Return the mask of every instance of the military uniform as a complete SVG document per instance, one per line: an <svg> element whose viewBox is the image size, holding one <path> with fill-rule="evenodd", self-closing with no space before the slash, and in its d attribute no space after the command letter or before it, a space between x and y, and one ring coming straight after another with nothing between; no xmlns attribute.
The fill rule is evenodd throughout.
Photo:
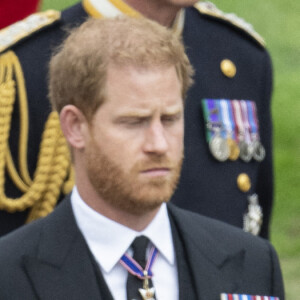
<svg viewBox="0 0 300 300"><path fill-rule="evenodd" d="M260 230L262 214L263 220L260 235L267 238L273 197L270 98L272 86L271 63L262 39L250 26L236 16L223 13L210 3L200 2L193 7L186 9L179 14L176 30L181 33L189 57L195 69L195 84L189 92L185 109L185 158L180 183L172 201L179 206L221 220L257 234ZM5 122L0 133L0 145L6 154L0 157L0 221L0 235L21 225L26 221L48 214L56 204L60 194L70 191L72 184L72 173L70 169L70 160L66 145L59 128L57 115L51 111L47 95L47 73L48 63L52 52L66 35L66 28L71 28L82 23L90 15L96 17L108 17L123 13L134 16L139 14L120 0L112 1L108 0L94 1L85 0L60 14L54 11L46 12L40 20L26 29L26 33L5 33L7 41L1 42L2 31L0 35L0 44L3 53L0 58L0 92L6 106L11 101L11 105L2 110ZM255 114L260 142L264 147L265 154L259 162L251 157L247 162L237 156L233 160L226 156L223 148L218 152L225 157L221 160L214 155L208 136L214 137L218 134L209 127L210 121L205 112L205 101L219 104L222 99L225 105L233 104L250 103L255 109L250 113ZM250 120L246 116L239 125L237 120L232 120L233 130L247 123L252 129ZM219 130L224 131L224 123L219 122ZM221 108L216 112L223 113ZM239 142L238 133L235 139ZM223 143L226 138L223 133ZM26 110L28 104L28 115Z"/></svg>

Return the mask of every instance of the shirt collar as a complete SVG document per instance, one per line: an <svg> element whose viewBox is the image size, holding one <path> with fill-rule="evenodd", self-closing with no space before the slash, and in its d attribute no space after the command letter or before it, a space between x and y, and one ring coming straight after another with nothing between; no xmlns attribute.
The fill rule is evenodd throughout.
<svg viewBox="0 0 300 300"><path fill-rule="evenodd" d="M74 187L71 197L71 202L76 222L96 260L106 272L110 272L115 265L117 264L122 256L128 249L135 238L140 235L144 235L149 238L152 243L156 246L160 254L167 260L169 264L174 265L175 261L175 256L170 223L167 210L166 204L164 203L159 210L152 222L142 232L138 232L131 229L101 215L86 204L80 196L76 187Z"/></svg>
<svg viewBox="0 0 300 300"><path fill-rule="evenodd" d="M85 10L90 16L98 18L103 17L109 18L110 17L115 17L119 15L125 14L129 16L136 17L141 16L141 14L121 0L83 0L82 2ZM182 32L184 27L185 13L184 9L181 9L177 15L172 25L172 29L176 34L180 35Z"/></svg>

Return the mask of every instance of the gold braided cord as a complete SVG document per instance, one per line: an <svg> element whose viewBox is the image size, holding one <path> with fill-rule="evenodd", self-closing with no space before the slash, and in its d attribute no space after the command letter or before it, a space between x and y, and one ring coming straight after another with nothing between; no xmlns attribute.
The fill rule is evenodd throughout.
<svg viewBox="0 0 300 300"><path fill-rule="evenodd" d="M13 74L14 64L18 64L18 60L13 52L8 52L0 57L0 64L2 71L2 75L0 79L0 83L4 83L10 81L16 82L13 79ZM28 190L29 186L23 181L17 172L9 148L9 144L7 141L6 161L6 165L9 175L13 180L17 188L24 192ZM13 104L14 104L15 99L15 95L14 93ZM15 94L15 87L13 87L14 91ZM10 126L9 129L10 131Z"/></svg>
<svg viewBox="0 0 300 300"><path fill-rule="evenodd" d="M28 138L29 116L28 111L27 94L26 92L24 76L20 63L17 63L19 59L15 56L15 62L13 65L16 78L18 92L19 100L20 125L19 146L19 167L22 178L26 184L31 185L32 181L29 174L27 162L27 154Z"/></svg>
<svg viewBox="0 0 300 300"><path fill-rule="evenodd" d="M20 170L20 177L14 164L11 153L8 147L7 154L7 162L8 160L7 169L10 177L14 179L16 185L21 191L25 192L29 187L32 183L29 173L27 163L27 155L28 133L28 108L24 77L20 64L16 56L12 51L5 58L9 68L13 70L13 74L15 75L17 84L19 101L20 128L19 141L19 158L18 162Z"/></svg>
<svg viewBox="0 0 300 300"><path fill-rule="evenodd" d="M6 162L6 167L9 171L9 174L17 188L21 191L24 192L28 191L29 187L21 178L17 172L16 168L15 168L12 156L10 151L6 151L6 158L5 156Z"/></svg>
<svg viewBox="0 0 300 300"><path fill-rule="evenodd" d="M61 190L63 186L67 171L70 169L70 161L69 152L64 138L61 131L58 114L53 111L48 117L42 137L36 170L32 181L28 173L27 158L28 120L28 112L26 95L24 78L18 58L11 51L0 56L0 208L9 212L23 211L29 207L33 209L28 219L32 220L45 215L52 211L55 206ZM19 159L19 163L21 171L21 177L17 172L13 162L9 148L9 137L11 120L16 94L16 89L14 79L14 75L17 80L17 85L21 104L20 105L21 125L19 142L23 144L21 148ZM24 193L21 197L14 199L6 197L4 189L5 183L5 168L9 169L9 174L14 184ZM70 186L73 185L71 179ZM26 137L21 136L26 134Z"/></svg>
<svg viewBox="0 0 300 300"><path fill-rule="evenodd" d="M5 162L10 126L11 117L13 109L13 105L15 97L15 93L14 82L11 80L7 80L3 83L3 77L0 83L0 208L2 203L2 197L1 193L4 188L5 180Z"/></svg>
<svg viewBox="0 0 300 300"><path fill-rule="evenodd" d="M54 153L54 148L56 140L56 136L57 128L59 125L58 120L54 119L50 116L45 126L45 130L43 134L40 153L35 174L33 183L25 194L23 194L20 198L16 199L9 198L5 196L4 189L4 184L5 176L4 172L1 172L0 181L0 209L4 209L10 212L22 211L28 208L33 206L38 200L42 198L47 186L47 182L49 175L53 159Z"/></svg>
<svg viewBox="0 0 300 300"><path fill-rule="evenodd" d="M68 170L70 165L70 161L69 150L64 137L60 130L55 150L53 164L47 185L47 190L43 198L35 204L31 210L27 220L28 223L34 220L47 215L52 212L57 203L57 201L61 192L61 188L67 175Z"/></svg>

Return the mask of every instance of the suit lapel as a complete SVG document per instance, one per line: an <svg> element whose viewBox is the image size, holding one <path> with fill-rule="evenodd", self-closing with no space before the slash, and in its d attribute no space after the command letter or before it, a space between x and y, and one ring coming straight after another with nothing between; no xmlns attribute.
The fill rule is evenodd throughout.
<svg viewBox="0 0 300 300"><path fill-rule="evenodd" d="M245 251L242 247L231 254L225 249L220 248L221 243L216 243L217 239L221 240L226 237L219 236L211 237L209 232L205 230L205 223L201 227L202 218L196 215L192 216L188 213L169 204L169 213L174 222L184 246L186 253L186 258L191 270L197 297L200 300L215 300L220 299L220 293L232 293L238 289L242 276Z"/></svg>
<svg viewBox="0 0 300 300"><path fill-rule="evenodd" d="M63 201L63 202L48 219L47 224L45 221L40 236L39 243L36 255L22 257L25 271L39 299L47 300L54 299L60 300L67 299L101 299L99 289L87 246L76 224L73 214L69 197Z"/></svg>
<svg viewBox="0 0 300 300"><path fill-rule="evenodd" d="M54 299L60 300L67 299L101 299L99 288L87 246L76 224L73 214L69 197L47 218L47 222L43 222L38 247L35 254L23 257L23 267L39 299L47 300ZM186 252L186 258L190 267L198 300L219 300L221 293L233 293L238 289L242 276L245 251L242 247L230 253L225 249L220 248L222 236L211 237L209 231L205 229L207 223L197 215L192 215L169 204L169 213L177 229Z"/></svg>

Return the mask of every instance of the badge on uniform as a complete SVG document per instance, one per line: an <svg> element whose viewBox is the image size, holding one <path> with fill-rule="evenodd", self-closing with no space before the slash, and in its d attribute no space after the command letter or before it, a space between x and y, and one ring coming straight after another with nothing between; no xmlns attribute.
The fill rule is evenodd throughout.
<svg viewBox="0 0 300 300"><path fill-rule="evenodd" d="M228 294L222 293L220 296L220 300L280 300L280 298L279 297L267 296L249 295L243 294Z"/></svg>
<svg viewBox="0 0 300 300"><path fill-rule="evenodd" d="M263 219L263 215L261 206L259 204L258 198L257 194L253 194L249 196L248 197L248 212L244 215L243 220L243 227L244 231L252 233L254 235L258 235L260 231L262 225Z"/></svg>
<svg viewBox="0 0 300 300"><path fill-rule="evenodd" d="M205 123L206 121L206 137L210 151L214 158L222 162L229 160L235 161L239 158L247 163L253 159L260 162L265 158L265 150L260 141L259 129L259 125L256 106L255 102L247 100L211 99L203 99L202 101Z"/></svg>

